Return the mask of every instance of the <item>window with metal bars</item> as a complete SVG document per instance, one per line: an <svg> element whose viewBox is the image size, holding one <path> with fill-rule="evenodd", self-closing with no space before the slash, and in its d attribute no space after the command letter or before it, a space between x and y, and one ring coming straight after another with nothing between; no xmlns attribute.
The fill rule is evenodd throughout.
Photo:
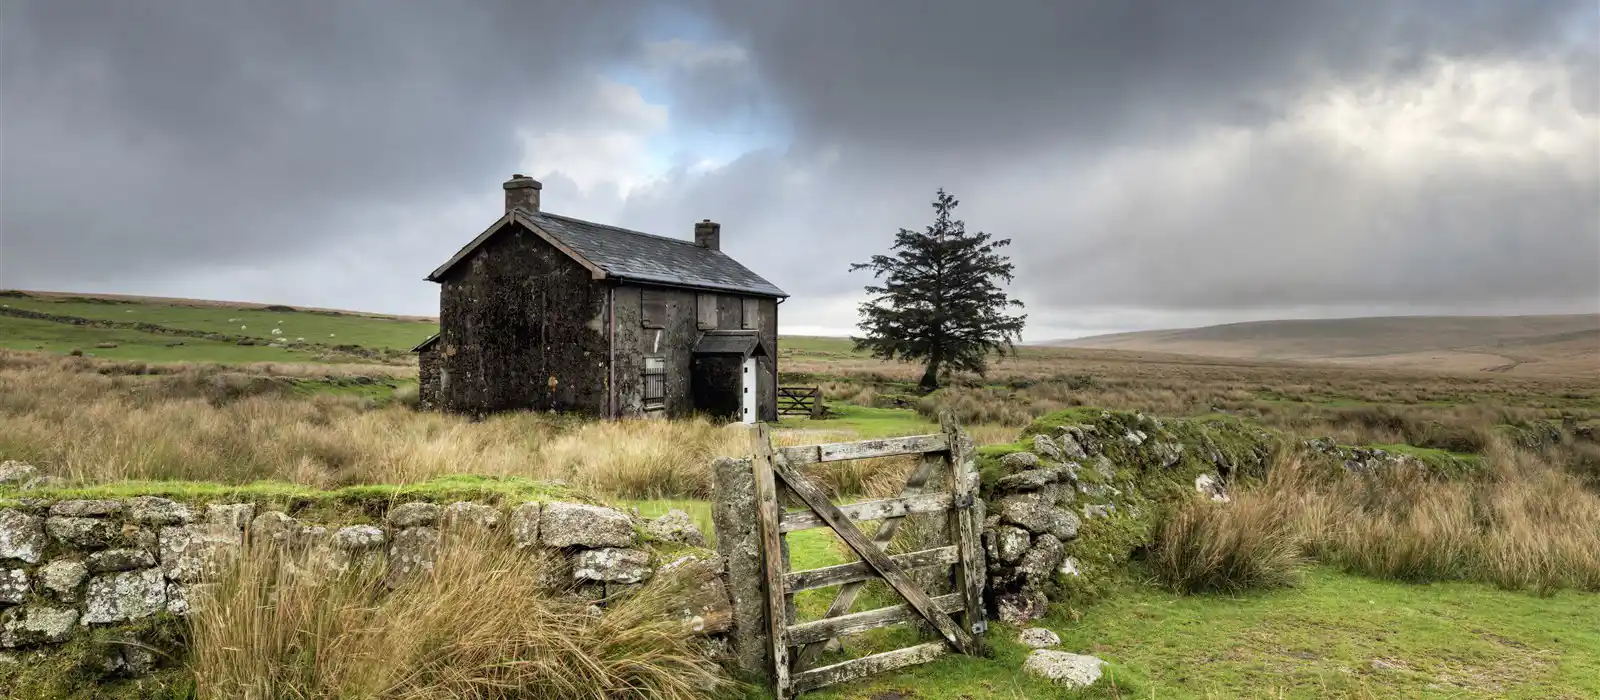
<svg viewBox="0 0 1600 700"><path fill-rule="evenodd" d="M664 408L665 402L665 359L660 357L646 357L643 376L644 386L643 407L647 410L651 410Z"/></svg>

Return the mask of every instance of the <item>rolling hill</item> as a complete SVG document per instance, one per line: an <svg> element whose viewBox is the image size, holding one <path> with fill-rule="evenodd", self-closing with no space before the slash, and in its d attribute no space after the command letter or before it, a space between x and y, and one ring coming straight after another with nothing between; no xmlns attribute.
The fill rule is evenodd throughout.
<svg viewBox="0 0 1600 700"><path fill-rule="evenodd" d="M1483 371L1546 376L1600 376L1600 314L1472 317L1425 316L1248 322L1197 328L1123 333L1049 342L1052 346L1168 353L1253 360L1286 360L1380 367L1450 371Z"/></svg>

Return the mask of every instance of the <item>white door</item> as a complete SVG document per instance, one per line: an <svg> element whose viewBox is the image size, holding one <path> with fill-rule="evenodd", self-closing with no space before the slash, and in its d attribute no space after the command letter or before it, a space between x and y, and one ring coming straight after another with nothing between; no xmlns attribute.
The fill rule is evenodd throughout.
<svg viewBox="0 0 1600 700"><path fill-rule="evenodd" d="M756 358L752 356L745 359L743 366L741 386L742 395L741 399L741 422L747 424L756 424L758 413L756 391L757 363Z"/></svg>

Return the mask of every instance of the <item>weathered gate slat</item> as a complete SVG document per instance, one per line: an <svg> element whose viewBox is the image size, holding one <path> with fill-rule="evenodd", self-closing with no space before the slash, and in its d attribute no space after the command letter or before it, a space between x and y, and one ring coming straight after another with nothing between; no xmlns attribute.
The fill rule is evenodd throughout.
<svg viewBox="0 0 1600 700"><path fill-rule="evenodd" d="M791 646L825 641L833 638L912 621L922 616L910 605L902 604L831 618L827 618L789 626L787 632L788 640ZM931 598L934 607L944 613L961 611L965 604L964 596L958 592Z"/></svg>
<svg viewBox="0 0 1600 700"><path fill-rule="evenodd" d="M950 509L953 501L951 493L939 492L905 497L868 501L837 506L839 511L854 521L861 522L903 517L908 514L940 512ZM816 528L828 527L828 523L814 512L802 511L780 513L780 532L786 533Z"/></svg>
<svg viewBox="0 0 1600 700"><path fill-rule="evenodd" d="M948 449L948 439L943 433L903 437L814 445L782 447L777 450L791 465L873 458L944 451Z"/></svg>
<svg viewBox="0 0 1600 700"><path fill-rule="evenodd" d="M863 562L850 563L790 573L785 576L786 592L790 593L878 578L871 568ZM960 561L958 546L951 545L896 555L891 557L901 568L910 569L954 564Z"/></svg>
<svg viewBox="0 0 1600 700"><path fill-rule="evenodd" d="M782 460L771 461L774 471L786 482L793 493L798 496L820 516L851 549L882 576L884 580L927 620L954 646L964 653L972 653L976 651L972 637L964 628L955 624L948 615L936 608L926 594L876 545L871 542L850 519L828 500L827 496L800 473ZM781 587L782 581L780 576L770 582ZM769 599L777 597L769 594Z"/></svg>
<svg viewBox="0 0 1600 700"><path fill-rule="evenodd" d="M782 543L778 525L779 507L769 429L765 424L757 424L751 433L752 460L756 493L757 509L763 548L767 606L767 617L774 668L774 689L779 699L791 697L787 636L787 607L780 593L783 589L784 563L781 559Z"/></svg>
<svg viewBox="0 0 1600 700"><path fill-rule="evenodd" d="M920 494L937 469L945 460L932 454L925 454L917 467L908 478L901 495L903 497ZM844 584L825 613L824 618L836 617L848 613L865 585L865 581ZM818 642L801 647L795 661L798 669L810 668L823 651L825 644ZM891 541L904 519L886 519L874 534L873 543L884 547Z"/></svg>
<svg viewBox="0 0 1600 700"><path fill-rule="evenodd" d="M948 653L948 648L943 642L932 642L842 662L795 674L793 681L795 692L802 692L908 666L929 662Z"/></svg>
<svg viewBox="0 0 1600 700"><path fill-rule="evenodd" d="M947 414L940 418L949 440L952 471L952 488L955 506L947 515L947 528L951 537L957 544L960 562L955 568L955 583L966 599L966 623L968 630L975 635L982 634L988 629L983 597L986 574L981 543L981 525L973 506L977 493L979 477L976 471L974 449L970 438L961 432L951 416Z"/></svg>

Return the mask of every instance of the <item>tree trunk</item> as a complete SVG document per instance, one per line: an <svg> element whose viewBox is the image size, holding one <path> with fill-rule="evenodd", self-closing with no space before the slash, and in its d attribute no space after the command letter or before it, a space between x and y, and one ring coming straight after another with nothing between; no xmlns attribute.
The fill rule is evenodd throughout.
<svg viewBox="0 0 1600 700"><path fill-rule="evenodd" d="M919 388L926 393L939 389L938 377L941 361L940 353L936 352L931 354L923 376L919 383Z"/></svg>

